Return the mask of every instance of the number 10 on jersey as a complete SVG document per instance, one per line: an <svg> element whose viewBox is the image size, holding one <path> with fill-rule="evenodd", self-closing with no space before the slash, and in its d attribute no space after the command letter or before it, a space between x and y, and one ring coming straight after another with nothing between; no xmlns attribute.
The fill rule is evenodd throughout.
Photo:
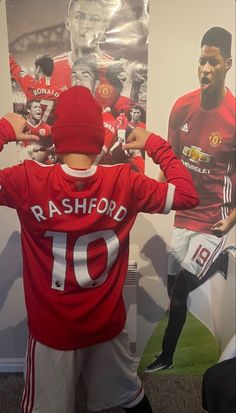
<svg viewBox="0 0 236 413"><path fill-rule="evenodd" d="M98 231L78 237L76 241L72 252L73 259L73 263L72 263L76 279L81 288L95 288L103 284L106 280L109 274L109 270L114 263L117 257L119 248L119 240L113 230L106 230L104 231ZM52 237L52 252L53 258L52 281L51 288L57 290L64 291L66 279L67 264L68 233L60 232L47 231L44 235L46 237ZM101 274L98 279L93 279L89 273L88 262L88 248L91 243L100 239L104 240L106 251L104 249L104 255L106 252L107 258L106 263Z"/></svg>

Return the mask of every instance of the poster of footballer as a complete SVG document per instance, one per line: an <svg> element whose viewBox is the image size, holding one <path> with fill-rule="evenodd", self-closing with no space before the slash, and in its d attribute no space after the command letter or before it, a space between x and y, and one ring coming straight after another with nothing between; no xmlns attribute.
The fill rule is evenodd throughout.
<svg viewBox="0 0 236 413"><path fill-rule="evenodd" d="M17 146L18 160L34 159L47 165L59 161L52 145L50 131L54 119L57 100L62 91L74 85L82 85L88 87L102 106L105 131L105 140L103 149L96 159L96 163L103 163L131 162L136 169L144 170L144 160L141 152L125 153L120 149L129 132L136 126L144 127L146 119L147 63L148 51L148 21L149 5L147 0L63 0L51 1L43 0L39 3L35 0L6 0L9 47L9 65L12 84L13 103L14 111L23 114L27 119L29 130L41 137L38 143L26 142Z"/></svg>

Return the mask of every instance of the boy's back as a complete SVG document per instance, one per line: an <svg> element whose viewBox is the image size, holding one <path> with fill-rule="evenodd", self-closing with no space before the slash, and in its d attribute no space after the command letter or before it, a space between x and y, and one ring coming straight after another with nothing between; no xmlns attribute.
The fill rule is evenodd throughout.
<svg viewBox="0 0 236 413"><path fill-rule="evenodd" d="M131 170L130 165L103 166L93 167L87 170L76 170L60 164L46 166L33 161L25 161L24 163L8 169L5 173L5 185L0 197L5 200L5 205L16 208L21 223L22 243L24 258L24 278L27 309L30 308L28 319L31 333L39 341L54 348L65 349L86 347L95 343L108 340L118 334L125 325L125 311L122 296L122 290L127 272L129 248L129 234L138 211L155 212L163 212L166 205L167 186L163 186L159 193L156 189L156 182Z"/></svg>

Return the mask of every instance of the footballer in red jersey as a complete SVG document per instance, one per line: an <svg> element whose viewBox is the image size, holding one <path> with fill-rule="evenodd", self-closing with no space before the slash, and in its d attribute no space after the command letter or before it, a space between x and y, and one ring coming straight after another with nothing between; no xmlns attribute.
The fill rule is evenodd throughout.
<svg viewBox="0 0 236 413"><path fill-rule="evenodd" d="M119 146L126 142L126 129L128 124L128 120L125 113L125 110L122 110L118 117L116 119L117 138L117 139L115 143L114 143L110 149L110 150L111 155L113 151Z"/></svg>
<svg viewBox="0 0 236 413"><path fill-rule="evenodd" d="M146 124L140 120L144 111L140 106L136 105L135 105L131 108L130 113L131 120L128 123L126 130L126 136L128 136L132 130L136 127L146 128ZM140 151L134 150L136 151L129 151L129 155L131 156L133 161L141 172L144 173L145 166L144 161L144 157L141 151Z"/></svg>
<svg viewBox="0 0 236 413"><path fill-rule="evenodd" d="M112 164L112 158L110 153L110 149L114 143L116 139L117 136L116 121L114 117L111 113L111 111L109 107L103 109L102 115L103 119L103 124L105 132L104 137L104 144L101 153L97 156L95 161L94 164Z"/></svg>
<svg viewBox="0 0 236 413"><path fill-rule="evenodd" d="M234 173L236 145L235 136L236 127L235 118L235 98L225 84L226 74L232 65L231 50L232 34L220 27L212 27L203 36L201 42L201 51L198 67L198 73L200 88L179 98L172 108L169 120L169 126L168 139L176 154L191 174L200 199L199 205L192 211L177 211L175 215L172 245L168 261L168 292L171 298L168 324L163 337L161 354L146 368L146 372L151 372L168 368L172 366L174 353L186 318L187 310L187 301L189 293L202 284L218 270L214 266L223 251L227 231L218 235L215 229L215 225L229 218L231 211L235 206L232 197L232 177ZM228 231L233 225L227 225Z"/></svg>
<svg viewBox="0 0 236 413"><path fill-rule="evenodd" d="M113 63L114 59L100 50L100 45L103 41L105 34L105 28L108 15L106 11L106 7L102 1L97 0L92 2L88 0L81 0L77 1L69 1L68 14L65 21L66 27L70 34L71 44L71 51L62 54L54 58L54 71L52 76L52 80L68 87L72 85L71 81L72 69L75 63L79 59L83 59L91 61L95 64L98 71L99 82L96 86L94 93L101 105L105 107L109 106L112 107L117 99L119 94L106 78L106 69Z"/></svg>
<svg viewBox="0 0 236 413"><path fill-rule="evenodd" d="M56 413L60 410L69 413L74 412L75 391L78 378L81 373L87 390L87 401L89 410L97 410L121 405L125 412L137 413L141 411L148 413L152 410L133 365L125 326L126 316L122 292L128 268L129 234L138 212L157 213L168 213L171 209L192 208L197 205L198 199L190 174L174 154L169 144L164 139L141 128L134 130L126 149L145 149L155 162L160 164L168 182L160 183L132 170L130 165L98 166L93 165L96 156L100 153L104 143L104 129L101 108L87 87L75 86L62 93L59 98L57 108L57 117L52 126L52 137L56 151L61 156L62 164L46 165L30 160L0 171L0 204L16 209L21 225L24 285L29 331L26 379L22 402L22 413L37 411L37 406L44 406L45 412ZM23 139L22 134L25 124L16 114L8 114L0 122L0 151L3 144L15 139Z"/></svg>
<svg viewBox="0 0 236 413"><path fill-rule="evenodd" d="M67 88L66 83L59 83L62 85L60 87L58 83L52 80L52 74L54 69L54 65L53 60L50 55L43 55L38 57L35 61L35 77L32 76L20 67L15 60L11 54L9 57L10 72L13 79L17 81L25 95L27 100L36 100L40 102L43 112L42 121L47 123L52 124L54 118L54 114L57 100L61 92Z"/></svg>
<svg viewBox="0 0 236 413"><path fill-rule="evenodd" d="M46 123L42 121L42 110L40 102L36 101L28 101L26 105L29 114L27 117L27 128L30 134L40 137L38 142L28 140L18 144L18 149L19 161L22 162L26 159L32 159L44 163L48 162L52 155L51 126Z"/></svg>
<svg viewBox="0 0 236 413"><path fill-rule="evenodd" d="M52 80L59 84L69 87L73 84L71 80L74 65L78 59L83 59L94 63L98 72L98 82L94 90L94 95L100 104L104 107L110 107L115 118L123 108L127 113L135 102L131 98L133 83L140 84L140 64L122 59L117 61L112 57L102 51L100 45L104 42L105 36L106 26L110 13L115 6L114 4L111 8L110 2L105 2L101 0L92 1L88 0L69 1L68 12L65 23L66 27L70 34L71 46L71 51L63 53L54 58L54 68ZM138 99L138 92L136 96Z"/></svg>
<svg viewBox="0 0 236 413"><path fill-rule="evenodd" d="M117 115L116 121L116 125L118 130L123 130L125 131L127 127L128 123L128 120L124 110L122 110L119 115L118 117Z"/></svg>
<svg viewBox="0 0 236 413"><path fill-rule="evenodd" d="M46 123L42 121L42 108L40 102L36 101L28 101L27 103L27 107L29 114L27 118L27 126L31 133L38 136L42 139L46 138L51 136L51 126Z"/></svg>
<svg viewBox="0 0 236 413"><path fill-rule="evenodd" d="M123 145L126 141L126 137L128 136L132 129L128 127L128 120L124 108L116 119L116 123L117 137L116 139L110 147L109 151L110 161L111 164L117 163L121 163L121 162L125 163L129 162L133 165L134 169L144 174L144 167L145 169L144 160L141 151L137 150L123 151L122 148Z"/></svg>
<svg viewBox="0 0 236 413"><path fill-rule="evenodd" d="M193 177L195 185L200 197L200 205L192 211L186 212L176 213L175 222L175 227L183 227L190 230L211 234L211 228L214 223L227 217L232 199L232 187L231 176L234 170L235 146L235 105L236 101L230 90L226 89L224 98L219 106L210 110L200 107L200 95L201 91L199 89L184 96L177 101L172 110L169 123L169 140L178 155L184 164L190 171Z"/></svg>
<svg viewBox="0 0 236 413"><path fill-rule="evenodd" d="M135 105L131 108L130 113L131 120L128 123L128 128L132 129L136 127L140 127L145 128L146 126L146 124L145 123L141 121L142 111L141 107L137 105Z"/></svg>

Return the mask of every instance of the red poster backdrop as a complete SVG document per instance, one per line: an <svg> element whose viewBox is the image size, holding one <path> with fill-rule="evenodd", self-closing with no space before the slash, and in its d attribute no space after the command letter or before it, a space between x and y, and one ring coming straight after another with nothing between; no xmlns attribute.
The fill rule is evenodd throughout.
<svg viewBox="0 0 236 413"><path fill-rule="evenodd" d="M53 148L50 136L50 126L53 122L57 100L62 91L74 85L83 85L91 89L103 108L104 125L106 130L104 147L96 162L103 163L132 162L136 168L144 170L144 162L141 153L124 153L121 149L121 144L134 126L145 126L146 116L147 68L148 46L148 15L149 9L148 0L79 0L41 1L40 5L34 0L6 0L9 46L9 62L11 75L14 111L23 114L27 119L30 130L40 136L40 142L18 145L19 162L25 159L35 159L44 163L53 163L58 160Z"/></svg>

